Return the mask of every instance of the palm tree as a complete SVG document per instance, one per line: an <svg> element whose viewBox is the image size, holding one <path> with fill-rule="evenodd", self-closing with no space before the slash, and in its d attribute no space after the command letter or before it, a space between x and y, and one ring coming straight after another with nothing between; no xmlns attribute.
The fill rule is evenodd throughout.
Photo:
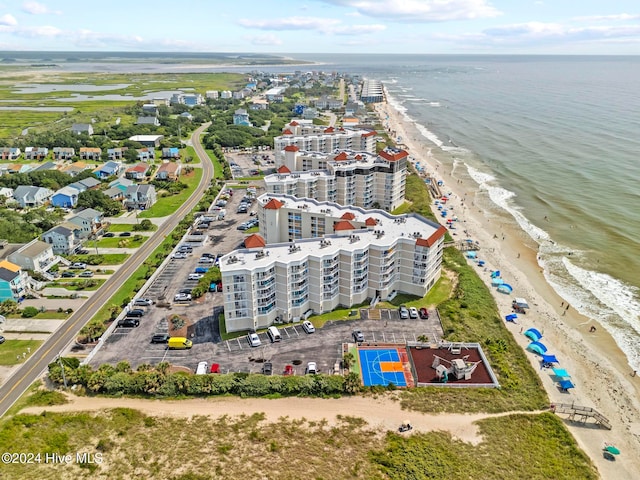
<svg viewBox="0 0 640 480"><path fill-rule="evenodd" d="M417 340L422 343L428 343L429 341L428 336L425 334L424 334L417 337Z"/></svg>

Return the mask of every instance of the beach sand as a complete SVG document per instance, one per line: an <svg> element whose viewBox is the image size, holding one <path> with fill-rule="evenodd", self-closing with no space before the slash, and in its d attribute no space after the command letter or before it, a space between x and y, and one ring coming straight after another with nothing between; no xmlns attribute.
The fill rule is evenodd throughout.
<svg viewBox="0 0 640 480"><path fill-rule="evenodd" d="M625 356L605 329L579 314L572 308L566 311L566 304L545 280L541 267L537 263L537 244L521 229L509 214L479 208L488 201L486 194L478 191L478 186L468 174L463 164L451 166L437 158L442 151L421 134L414 124L387 103L380 103L376 108L386 127L403 141L414 160L427 165L427 173L444 183L443 193L452 193L446 207L458 218L455 240L465 239L464 230L482 245L477 258L486 261L487 270L476 266L478 273L493 292L502 318L511 312L511 302L514 297L525 297L531 307L525 315L520 315L517 324L507 323L507 327L522 347L526 348L530 340L520 332L535 326L543 335L542 341L571 375L575 388L564 394L557 388L550 370L540 370L539 356L526 352L533 366L538 371L551 403L569 403L594 408L610 420L613 427L611 431L591 425L565 423L583 450L592 458L603 478L630 479L638 478L640 469L640 377L633 377ZM490 270L500 270L502 278L514 288L512 295L503 295L491 286ZM622 451L614 463L603 459L602 450L605 441L615 445ZM590 332L591 326L596 326L596 332Z"/></svg>

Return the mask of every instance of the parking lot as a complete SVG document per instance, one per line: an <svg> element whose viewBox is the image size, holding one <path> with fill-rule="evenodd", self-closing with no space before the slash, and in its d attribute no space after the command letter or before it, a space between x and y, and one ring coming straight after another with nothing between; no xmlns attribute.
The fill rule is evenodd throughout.
<svg viewBox="0 0 640 480"><path fill-rule="evenodd" d="M267 150L250 153L229 153L224 156L229 162L232 172L233 178L238 178L254 176L257 174L256 170L261 170L264 174L275 173L275 164L273 152Z"/></svg>

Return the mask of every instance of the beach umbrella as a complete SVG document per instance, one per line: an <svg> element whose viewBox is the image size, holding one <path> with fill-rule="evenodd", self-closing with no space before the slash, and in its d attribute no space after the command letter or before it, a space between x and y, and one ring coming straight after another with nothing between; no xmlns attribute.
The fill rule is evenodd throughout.
<svg viewBox="0 0 640 480"><path fill-rule="evenodd" d="M503 283L497 288L497 291L501 293L510 294L513 290L513 289L509 284Z"/></svg>
<svg viewBox="0 0 640 480"><path fill-rule="evenodd" d="M466 253L467 258L475 258L477 254L475 251L470 251Z"/></svg>
<svg viewBox="0 0 640 480"><path fill-rule="evenodd" d="M505 316L505 320L513 322L514 320L518 318L517 314L510 314Z"/></svg>
<svg viewBox="0 0 640 480"><path fill-rule="evenodd" d="M541 332L534 328L530 328L526 330L525 335L527 335L527 333L530 333L537 337L538 338L532 340L536 341L540 340L543 336Z"/></svg>
<svg viewBox="0 0 640 480"><path fill-rule="evenodd" d="M492 285L495 286L502 285L504 282L504 280L500 278L493 278L491 282Z"/></svg>
<svg viewBox="0 0 640 480"><path fill-rule="evenodd" d="M566 390L571 389L569 388L573 388L576 386L569 380L563 380L559 382L561 389Z"/></svg>
<svg viewBox="0 0 640 480"><path fill-rule="evenodd" d="M524 332L524 335L533 341L539 341L541 337L539 337L533 332L528 331Z"/></svg>
<svg viewBox="0 0 640 480"><path fill-rule="evenodd" d="M491 272L491 278L499 277L501 274L502 273L498 270Z"/></svg>
<svg viewBox="0 0 640 480"><path fill-rule="evenodd" d="M618 455L621 453L619 449L612 445L607 445L603 450L614 455Z"/></svg>
<svg viewBox="0 0 640 480"><path fill-rule="evenodd" d="M542 355L547 352L547 347L541 343L537 341L532 341L527 347L527 349L531 351L540 355Z"/></svg>
<svg viewBox="0 0 640 480"><path fill-rule="evenodd" d="M572 376L564 369L559 368L555 368L553 369L554 375L556 375L558 377L565 378L569 378Z"/></svg>
<svg viewBox="0 0 640 480"><path fill-rule="evenodd" d="M559 363L555 355L551 354L546 354L542 356L542 361L545 363Z"/></svg>

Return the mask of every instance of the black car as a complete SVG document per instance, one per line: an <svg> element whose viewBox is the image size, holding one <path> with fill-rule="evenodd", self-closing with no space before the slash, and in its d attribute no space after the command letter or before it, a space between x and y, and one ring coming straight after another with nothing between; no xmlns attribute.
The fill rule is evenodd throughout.
<svg viewBox="0 0 640 480"><path fill-rule="evenodd" d="M131 232L123 232L118 236L123 237L128 237L132 235Z"/></svg>
<svg viewBox="0 0 640 480"><path fill-rule="evenodd" d="M169 339L170 338L168 334L154 334L151 339L151 343L167 343Z"/></svg>
<svg viewBox="0 0 640 480"><path fill-rule="evenodd" d="M71 278L76 276L75 272L69 271L64 271L61 275L62 278Z"/></svg>
<svg viewBox="0 0 640 480"><path fill-rule="evenodd" d="M137 318L127 318L120 320L117 325L119 327L133 328L139 326L140 322Z"/></svg>
<svg viewBox="0 0 640 480"><path fill-rule="evenodd" d="M107 232L102 236L106 238L115 237L115 234L111 232Z"/></svg>
<svg viewBox="0 0 640 480"><path fill-rule="evenodd" d="M144 310L140 309L134 309L130 311L127 314L128 317L141 317L145 314Z"/></svg>
<svg viewBox="0 0 640 480"><path fill-rule="evenodd" d="M186 294L190 294L192 293L192 289L189 288L179 289L179 293Z"/></svg>
<svg viewBox="0 0 640 480"><path fill-rule="evenodd" d="M264 362L262 369L262 373L265 375L272 375L273 369L272 363L270 362L266 362L265 364Z"/></svg>

